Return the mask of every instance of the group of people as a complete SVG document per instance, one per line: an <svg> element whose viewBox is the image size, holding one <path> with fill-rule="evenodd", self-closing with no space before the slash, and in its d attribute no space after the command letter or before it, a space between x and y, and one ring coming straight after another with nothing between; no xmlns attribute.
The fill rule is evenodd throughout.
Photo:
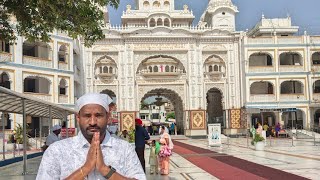
<svg viewBox="0 0 320 180"><path fill-rule="evenodd" d="M258 121L255 125L256 132L261 135L262 133L262 131L266 131L266 137L272 136L273 137L278 137L279 135L280 130L281 132L281 126L279 122L275 125L277 126L269 126L267 122L265 122L263 126L262 126Z"/></svg>
<svg viewBox="0 0 320 180"><path fill-rule="evenodd" d="M168 130L165 126L161 126L159 131L160 133L160 139L156 140L149 141L150 139L149 133L146 130L142 125L142 120L136 117L135 122L135 148L136 152L141 164L144 171L145 172L145 146L147 143L150 147L150 157L149 155L150 172L151 174L156 173L158 174L160 171L160 174L165 175L169 174L169 161L171 154L172 156L173 143L169 134L168 135Z"/></svg>
<svg viewBox="0 0 320 180"><path fill-rule="evenodd" d="M157 125L143 126L147 131L150 135L157 135L161 134L161 126L165 126L168 131L169 134L172 135L177 135L177 131L176 124L175 122L170 123L172 124L166 125L168 124L164 125Z"/></svg>
<svg viewBox="0 0 320 180"><path fill-rule="evenodd" d="M143 128L141 119L135 119L136 126L135 131L135 147L126 141L130 138L126 129L119 137L109 133L108 126L111 122L110 115L109 106L112 100L108 95L96 93L88 93L79 98L76 103L76 119L80 130L77 136L72 137L60 140L59 135L61 131L61 127L57 125L52 128L52 132L48 137L46 143L46 149L43 155L36 179L116 179L135 179L146 180L145 169L145 162L144 153L146 144L151 145L150 160L149 159L151 173L160 173L164 175L169 174L169 162L173 147L173 143L166 127L162 126L160 132L161 134L160 139L151 141L148 132Z"/></svg>
<svg viewBox="0 0 320 180"><path fill-rule="evenodd" d="M153 140L150 144L150 157L149 155L150 172L151 174L156 173L158 174L160 168L160 174L164 175L168 175L169 173L169 166L170 156L172 155L173 143L166 127L161 125L160 132L161 135L159 140Z"/></svg>

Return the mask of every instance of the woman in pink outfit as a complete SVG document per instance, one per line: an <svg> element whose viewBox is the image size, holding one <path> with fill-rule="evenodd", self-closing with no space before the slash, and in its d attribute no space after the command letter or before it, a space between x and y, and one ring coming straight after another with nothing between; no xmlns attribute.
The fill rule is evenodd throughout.
<svg viewBox="0 0 320 180"><path fill-rule="evenodd" d="M169 165L170 157L172 153L171 152L173 148L173 143L172 143L170 135L167 133L164 126L162 126L161 129L161 135L162 133L160 140L161 148L159 154L160 172L163 175L168 175L169 173Z"/></svg>

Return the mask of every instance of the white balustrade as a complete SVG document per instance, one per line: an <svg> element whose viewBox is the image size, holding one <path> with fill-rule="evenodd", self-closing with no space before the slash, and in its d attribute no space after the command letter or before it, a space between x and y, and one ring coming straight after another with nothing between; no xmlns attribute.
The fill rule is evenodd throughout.
<svg viewBox="0 0 320 180"><path fill-rule="evenodd" d="M280 94L280 101L293 101L306 100L306 98L304 94Z"/></svg>
<svg viewBox="0 0 320 180"><path fill-rule="evenodd" d="M272 102L276 101L276 96L273 94L251 94L250 97L250 102Z"/></svg>
<svg viewBox="0 0 320 180"><path fill-rule="evenodd" d="M312 65L311 67L311 71L314 72L320 72L320 65Z"/></svg>
<svg viewBox="0 0 320 180"><path fill-rule="evenodd" d="M58 102L58 103L67 104L69 103L68 98L69 100L68 95L59 95Z"/></svg>
<svg viewBox="0 0 320 180"><path fill-rule="evenodd" d="M320 93L313 93L312 96L312 101L314 102L318 102L319 104L320 100Z"/></svg>
<svg viewBox="0 0 320 180"><path fill-rule="evenodd" d="M291 36L287 37L278 37L278 44L302 44L303 42L303 36Z"/></svg>
<svg viewBox="0 0 320 180"><path fill-rule="evenodd" d="M4 52L0 52L0 62L5 62L12 61L12 54L10 53Z"/></svg>
<svg viewBox="0 0 320 180"><path fill-rule="evenodd" d="M304 68L303 66L289 65L280 65L279 70L281 72L304 72Z"/></svg>
<svg viewBox="0 0 320 180"><path fill-rule="evenodd" d="M274 72L275 70L273 66L249 66L249 72Z"/></svg>
<svg viewBox="0 0 320 180"><path fill-rule="evenodd" d="M257 38L248 38L248 44L274 44L274 40L273 37L261 37Z"/></svg>
<svg viewBox="0 0 320 180"><path fill-rule="evenodd" d="M320 43L320 36L311 36L310 39L310 43Z"/></svg>
<svg viewBox="0 0 320 180"><path fill-rule="evenodd" d="M52 62L51 60L38 57L24 56L23 57L23 63L26 64L34 66L49 68L52 68Z"/></svg>
<svg viewBox="0 0 320 180"><path fill-rule="evenodd" d="M62 70L69 70L69 65L67 63L63 62L59 62L58 66L60 66L58 68Z"/></svg>
<svg viewBox="0 0 320 180"><path fill-rule="evenodd" d="M38 93L24 92L24 94L29 95L35 98L45 101L49 102L53 102L52 95L48 94L40 93Z"/></svg>

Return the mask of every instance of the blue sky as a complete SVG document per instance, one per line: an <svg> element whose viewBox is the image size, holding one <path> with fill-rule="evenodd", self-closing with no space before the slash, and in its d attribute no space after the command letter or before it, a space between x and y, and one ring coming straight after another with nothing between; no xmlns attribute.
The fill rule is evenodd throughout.
<svg viewBox="0 0 320 180"><path fill-rule="evenodd" d="M239 12L236 18L236 24L237 30L242 30L251 29L261 18L262 12L266 18L271 18L286 17L288 13L291 16L293 25L300 26L300 35L305 29L310 34L315 34L320 35L320 0L232 0L234 4L238 7ZM175 9L182 9L183 5L187 4L191 10L192 9L196 17L193 23L196 24L198 23L200 17L206 8L209 0L175 0ZM134 10L135 4L135 0L120 0L120 7L116 10L109 7L110 18L112 24L118 24L122 23L120 18L122 13L126 8L126 4L131 4Z"/></svg>

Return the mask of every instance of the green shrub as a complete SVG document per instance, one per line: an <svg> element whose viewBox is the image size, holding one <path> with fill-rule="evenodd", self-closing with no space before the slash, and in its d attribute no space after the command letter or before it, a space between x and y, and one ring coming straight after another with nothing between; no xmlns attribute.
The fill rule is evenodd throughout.
<svg viewBox="0 0 320 180"><path fill-rule="evenodd" d="M264 141L265 139L259 134L255 134L254 138L251 142L252 146L253 145L258 142Z"/></svg>

